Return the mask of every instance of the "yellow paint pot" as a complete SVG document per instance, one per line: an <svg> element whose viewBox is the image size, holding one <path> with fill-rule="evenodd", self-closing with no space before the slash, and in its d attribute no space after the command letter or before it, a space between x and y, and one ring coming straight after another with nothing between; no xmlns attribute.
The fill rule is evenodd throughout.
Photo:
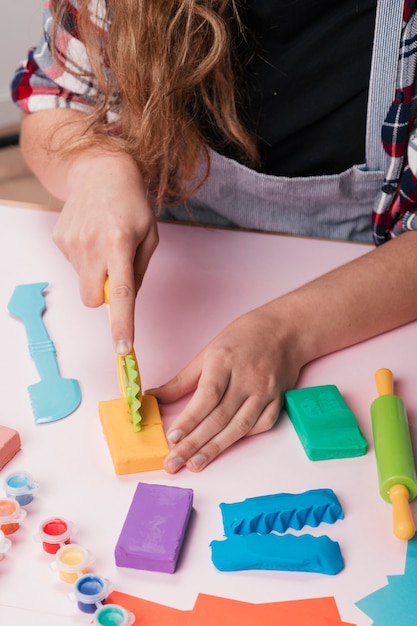
<svg viewBox="0 0 417 626"><path fill-rule="evenodd" d="M73 583L81 576L87 572L87 568L90 561L90 556L88 550L77 544L68 544L61 547L56 553L52 567L58 572L61 579L66 582Z"/></svg>

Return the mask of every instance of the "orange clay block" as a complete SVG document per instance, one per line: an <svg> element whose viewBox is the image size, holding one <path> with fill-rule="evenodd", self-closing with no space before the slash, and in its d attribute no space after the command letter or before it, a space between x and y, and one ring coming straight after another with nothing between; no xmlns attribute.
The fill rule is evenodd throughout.
<svg viewBox="0 0 417 626"><path fill-rule="evenodd" d="M0 470L11 460L21 447L21 442L19 434L16 430L0 425Z"/></svg>
<svg viewBox="0 0 417 626"><path fill-rule="evenodd" d="M126 398L99 402L99 415L111 455L116 474L125 474L155 470L163 468L163 461L169 451L156 398L150 395L143 395L140 411L142 418L140 432L134 432L132 424L132 418Z"/></svg>

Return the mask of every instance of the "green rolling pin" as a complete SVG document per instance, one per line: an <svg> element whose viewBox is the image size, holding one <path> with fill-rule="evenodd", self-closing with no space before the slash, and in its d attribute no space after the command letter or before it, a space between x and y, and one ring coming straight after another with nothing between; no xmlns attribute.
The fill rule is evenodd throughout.
<svg viewBox="0 0 417 626"><path fill-rule="evenodd" d="M406 541L414 536L416 529L409 504L417 495L417 479L413 451L405 406L400 398L394 394L393 374L389 369L381 368L375 374L375 378L379 397L374 400L371 406L372 427L379 482L380 495L386 501L392 504L393 510L393 528L395 536Z"/></svg>

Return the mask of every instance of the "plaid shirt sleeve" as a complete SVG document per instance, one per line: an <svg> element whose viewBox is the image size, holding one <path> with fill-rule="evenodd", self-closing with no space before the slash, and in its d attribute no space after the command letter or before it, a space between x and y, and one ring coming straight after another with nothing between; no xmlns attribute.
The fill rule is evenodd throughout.
<svg viewBox="0 0 417 626"><path fill-rule="evenodd" d="M38 46L30 49L26 58L17 69L11 85L11 92L12 100L25 112L34 112L40 110L54 108L69 108L85 112L91 112L100 97L98 87L92 76L91 67L86 50L79 38L77 30L78 0L67 0L67 8L64 21L58 33L57 44L58 51L63 67L55 62L51 50L51 38L53 22L48 1L45 5L43 16L43 36ZM98 28L105 26L100 17L100 8L103 8L103 0L94 0L94 19Z"/></svg>
<svg viewBox="0 0 417 626"><path fill-rule="evenodd" d="M374 241L377 246L405 231L417 230L417 117L415 107L416 65L417 61L417 0L405 0L402 32L400 46L395 98L389 110L382 129L382 139L385 150L390 158L382 190L373 211L373 225Z"/></svg>

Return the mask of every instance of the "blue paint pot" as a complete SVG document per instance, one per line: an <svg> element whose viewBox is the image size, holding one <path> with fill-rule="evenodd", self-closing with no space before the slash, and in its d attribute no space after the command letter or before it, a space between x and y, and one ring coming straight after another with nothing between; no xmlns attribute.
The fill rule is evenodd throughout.
<svg viewBox="0 0 417 626"><path fill-rule="evenodd" d="M108 604L99 608L94 615L93 622L94 626L131 626L135 621L135 616L130 612L118 605L114 604Z"/></svg>
<svg viewBox="0 0 417 626"><path fill-rule="evenodd" d="M86 574L82 576L75 582L73 594L77 602L78 608L85 613L95 613L98 608L104 603L106 597L110 592L108 581L94 574Z"/></svg>
<svg viewBox="0 0 417 626"><path fill-rule="evenodd" d="M38 487L37 483L35 483L32 477L29 473L21 471L17 471L6 476L4 480L4 487L7 497L14 498L22 506L29 504L33 499L33 493Z"/></svg>

